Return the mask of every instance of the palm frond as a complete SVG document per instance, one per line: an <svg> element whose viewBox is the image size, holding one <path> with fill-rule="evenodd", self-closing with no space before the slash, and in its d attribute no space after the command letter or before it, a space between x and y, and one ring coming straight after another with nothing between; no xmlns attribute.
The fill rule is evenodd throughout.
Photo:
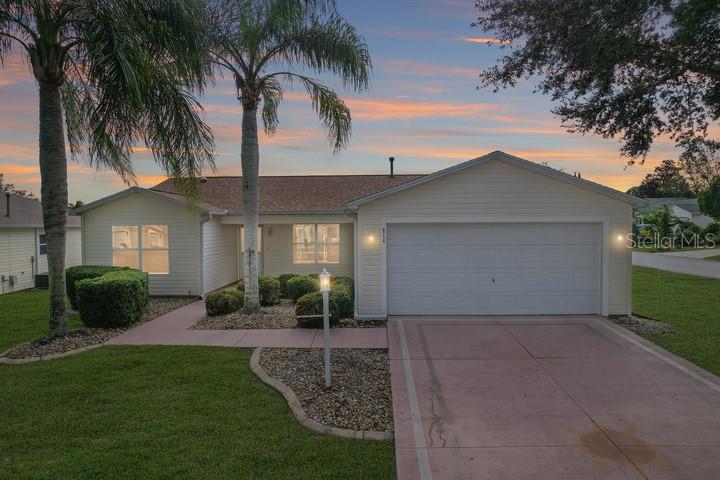
<svg viewBox="0 0 720 480"><path fill-rule="evenodd" d="M279 123L278 112L279 105L283 98L284 92L281 85L276 78L271 77L263 81L261 89L263 101L262 116L263 124L266 134L271 135L275 133Z"/></svg>

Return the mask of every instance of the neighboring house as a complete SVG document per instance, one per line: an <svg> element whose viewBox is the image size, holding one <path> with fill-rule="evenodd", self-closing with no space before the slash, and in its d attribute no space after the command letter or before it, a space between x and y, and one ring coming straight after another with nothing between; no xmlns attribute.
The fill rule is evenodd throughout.
<svg viewBox="0 0 720 480"><path fill-rule="evenodd" d="M35 275L48 273L45 236L43 230L43 219L40 201L9 194L0 194L0 294L31 288L35 287ZM66 266L79 265L81 261L81 240L80 217L68 215L66 245Z"/></svg>
<svg viewBox="0 0 720 480"><path fill-rule="evenodd" d="M656 209L663 205L667 205L671 208L671 213L676 217L682 220L689 221L703 228L715 221L710 217L701 213L698 204L697 199L693 198L666 198L658 197L656 198L645 198L648 203L646 207L637 208L637 212L640 214Z"/></svg>
<svg viewBox="0 0 720 480"><path fill-rule="evenodd" d="M389 315L460 314L628 314L631 307L631 250L626 247L626 234L631 231L632 209L646 203L629 195L498 151L428 175L281 176L260 178L261 270L263 274L318 273L325 267L334 275L355 277L357 318L383 318ZM242 177L209 177L201 186L201 202L196 209L189 208L168 180L150 189L133 187L74 210L83 217L83 260L85 264L129 265L149 272L152 295L201 295L236 281L242 276Z"/></svg>

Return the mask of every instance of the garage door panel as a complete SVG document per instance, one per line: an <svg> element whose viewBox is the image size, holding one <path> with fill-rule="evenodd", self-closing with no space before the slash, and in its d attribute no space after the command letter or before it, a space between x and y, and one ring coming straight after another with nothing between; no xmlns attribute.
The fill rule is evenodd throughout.
<svg viewBox="0 0 720 480"><path fill-rule="evenodd" d="M388 314L508 314L597 313L599 309L600 269L600 225L588 224L415 224L409 225L389 225L388 230Z"/></svg>

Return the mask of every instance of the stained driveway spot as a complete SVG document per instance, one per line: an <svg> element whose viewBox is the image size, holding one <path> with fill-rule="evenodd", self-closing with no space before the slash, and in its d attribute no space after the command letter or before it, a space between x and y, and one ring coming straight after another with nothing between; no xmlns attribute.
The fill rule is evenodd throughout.
<svg viewBox="0 0 720 480"><path fill-rule="evenodd" d="M706 383L718 380L705 372L689 373L664 359L622 335L603 318L577 317L392 317L388 333L391 361L398 475L402 479L438 479L613 478L720 478L720 393ZM415 397L413 401L407 387L412 382Z"/></svg>

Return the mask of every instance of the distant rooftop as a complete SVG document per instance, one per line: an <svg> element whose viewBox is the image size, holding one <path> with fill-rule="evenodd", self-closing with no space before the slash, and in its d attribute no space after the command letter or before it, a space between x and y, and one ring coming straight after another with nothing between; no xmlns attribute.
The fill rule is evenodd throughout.
<svg viewBox="0 0 720 480"><path fill-rule="evenodd" d="M0 193L0 227L22 227L43 228L43 223L42 208L39 200L30 199L15 195L10 194L9 211L10 215L7 217L8 208L7 197L5 193ZM68 216L67 226L80 226L80 217L76 216Z"/></svg>

